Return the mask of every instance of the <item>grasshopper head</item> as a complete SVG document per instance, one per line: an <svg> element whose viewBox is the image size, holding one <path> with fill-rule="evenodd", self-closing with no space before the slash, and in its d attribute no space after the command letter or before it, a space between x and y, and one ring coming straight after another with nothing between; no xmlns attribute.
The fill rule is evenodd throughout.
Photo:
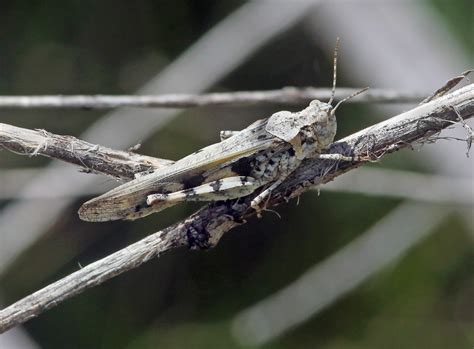
<svg viewBox="0 0 474 349"><path fill-rule="evenodd" d="M322 102L318 100L313 100L306 109L302 110L299 114L304 123L302 130L307 138L313 139L319 149L323 149L333 142L335 135L336 135L337 125L335 114L335 108L329 103Z"/></svg>
<svg viewBox="0 0 474 349"><path fill-rule="evenodd" d="M307 108L300 112L305 127L308 126L313 138L318 144L321 149L323 149L333 142L337 128L337 124L335 112L342 103L368 90L368 87L362 89L355 92L339 101L333 108L332 103L334 98L335 90L335 86L334 84L331 98L328 103L322 102L318 100L313 100Z"/></svg>

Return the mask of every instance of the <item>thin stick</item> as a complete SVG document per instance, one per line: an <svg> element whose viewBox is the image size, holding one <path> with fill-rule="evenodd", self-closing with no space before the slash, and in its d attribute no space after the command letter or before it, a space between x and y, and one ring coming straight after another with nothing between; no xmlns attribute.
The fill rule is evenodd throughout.
<svg viewBox="0 0 474 349"><path fill-rule="evenodd" d="M37 108L71 108L94 109L106 109L122 107L171 108L183 108L203 106L215 106L219 105L238 106L261 104L298 105L307 103L315 99L321 100L332 99L340 100L361 89L339 88L335 97L334 91L326 88L299 88L289 87L278 90L229 92L225 93L190 94L142 95L71 95L67 96L61 95L27 96L0 96L0 108L20 108L24 109ZM361 97L350 101L353 102L407 103L417 103L429 93L400 91L385 89L373 89Z"/></svg>

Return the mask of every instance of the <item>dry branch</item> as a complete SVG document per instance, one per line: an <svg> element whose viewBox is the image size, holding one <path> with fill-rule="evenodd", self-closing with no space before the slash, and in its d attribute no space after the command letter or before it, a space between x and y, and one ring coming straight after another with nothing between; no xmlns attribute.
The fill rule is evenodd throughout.
<svg viewBox="0 0 474 349"><path fill-rule="evenodd" d="M235 201L210 203L186 219L81 269L74 273L30 295L0 311L0 333L10 328L40 314L67 299L107 280L114 276L138 266L154 257L179 246L187 246L192 249L204 249L214 247L226 231L246 222L254 213L250 208L251 196ZM414 144L432 141L438 132L460 121L459 116L466 120L474 115L474 83L454 92L358 132L332 144L328 150L329 153L341 153L359 158L357 162L336 162L326 160L308 159L280 186L269 202L269 207L273 207L300 195L313 186L329 182L338 176L361 165L366 161L376 160L387 154Z"/></svg>
<svg viewBox="0 0 474 349"><path fill-rule="evenodd" d="M102 109L122 107L149 107L172 108L183 108L200 106L223 105L241 106L266 103L283 104L308 104L312 99L329 100L331 93L331 89L323 88L305 88L287 87L279 90L229 92L201 94L132 95L69 95L19 96L0 96L0 108L69 108ZM350 102L411 103L417 102L425 97L426 93L400 91L385 89L372 89L358 97L351 99ZM338 88L336 95L336 101L344 98L361 89L345 88Z"/></svg>
<svg viewBox="0 0 474 349"><path fill-rule="evenodd" d="M0 146L6 149L21 155L33 156L40 155L57 159L80 166L84 172L100 173L123 179L133 179L135 173L146 171L169 165L172 161L141 155L135 153L111 149L106 147L92 144L71 136L56 135L43 130L32 130L13 126L6 124L0 123Z"/></svg>

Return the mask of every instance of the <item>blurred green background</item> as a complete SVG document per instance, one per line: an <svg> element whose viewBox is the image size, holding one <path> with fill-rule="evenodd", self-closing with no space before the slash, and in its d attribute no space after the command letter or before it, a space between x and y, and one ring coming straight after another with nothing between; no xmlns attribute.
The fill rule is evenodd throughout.
<svg viewBox="0 0 474 349"><path fill-rule="evenodd" d="M71 299L25 324L24 328L40 348L237 348L243 347L230 333L230 323L238 312L280 289L362 233L402 201L323 191L321 196L308 192L297 207L294 201L278 209L283 219L268 214L228 233L216 248L207 252L176 250ZM1 1L0 6L0 95L38 94L126 94L134 91L171 62L217 23L243 4L239 1L64 1L47 0L43 1ZM331 306L281 337L266 344L265 348L471 348L474 343L474 256L471 228L454 215L428 237L413 248L398 261ZM119 222L96 224L80 222L75 211L88 197L80 197L32 247L25 251L0 278L1 298L4 306L78 269L78 264L86 265L177 221L195 210L199 205L181 205L165 212L130 223ZM330 86L332 73L331 53L309 39L303 25L296 25L275 38L211 89L215 91L270 89L286 86ZM282 106L193 108L184 111L142 144L141 153L175 160L216 140L220 129L238 129L277 110ZM78 136L104 111L43 109L39 110L0 110L0 122ZM473 53L473 1L436 1L428 2L469 53ZM376 122L369 105L347 105L339 111L339 138ZM43 158L28 158L0 151L0 169L40 167L50 161ZM382 166L425 171L424 164L405 151L385 159ZM340 76L339 86L351 86L351 76ZM0 209L9 201L0 201ZM104 184L113 181L104 177Z"/></svg>

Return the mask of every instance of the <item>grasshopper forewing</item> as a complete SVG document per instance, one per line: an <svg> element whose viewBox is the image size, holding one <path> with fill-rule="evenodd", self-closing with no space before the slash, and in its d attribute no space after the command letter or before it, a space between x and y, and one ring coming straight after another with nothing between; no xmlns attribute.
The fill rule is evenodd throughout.
<svg viewBox="0 0 474 349"><path fill-rule="evenodd" d="M87 221L105 221L121 219L133 220L161 210L174 205L179 201L167 199L167 195L181 191L191 199L194 188L229 177L244 177L250 173L251 159L256 153L276 147L284 142L265 132L265 123L259 121L223 141L204 148L182 159L167 167L152 173L143 175L83 204L79 211L80 218ZM157 201L151 205L147 204L147 196L158 193L164 195L164 200ZM232 198L231 194L222 191L223 198ZM213 186L218 189L218 183Z"/></svg>

